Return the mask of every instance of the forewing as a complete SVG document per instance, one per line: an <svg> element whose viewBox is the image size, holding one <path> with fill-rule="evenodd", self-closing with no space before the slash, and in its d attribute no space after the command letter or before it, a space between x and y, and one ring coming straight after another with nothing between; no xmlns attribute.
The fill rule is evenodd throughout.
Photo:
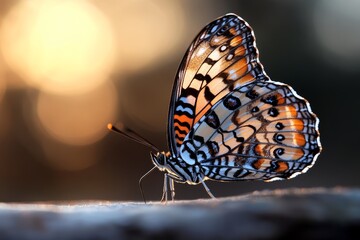
<svg viewBox="0 0 360 240"><path fill-rule="evenodd" d="M244 20L234 14L228 14L207 25L198 35L190 46L182 61L175 79L169 111L168 134L170 149L174 155L179 156L179 150L185 138L193 127L217 102L234 89L256 81L266 81L268 78L263 69L258 59L258 52L256 48L255 39L252 29Z"/></svg>
<svg viewBox="0 0 360 240"><path fill-rule="evenodd" d="M297 94L290 86L281 83L270 81L258 81L236 89L226 95L218 102L194 125L192 130L185 138L180 150L181 159L196 159L200 164L206 177L212 179L225 181L259 179L267 181L293 177L300 173L304 172L313 165L321 149L318 130L318 119L312 112L309 103Z"/></svg>

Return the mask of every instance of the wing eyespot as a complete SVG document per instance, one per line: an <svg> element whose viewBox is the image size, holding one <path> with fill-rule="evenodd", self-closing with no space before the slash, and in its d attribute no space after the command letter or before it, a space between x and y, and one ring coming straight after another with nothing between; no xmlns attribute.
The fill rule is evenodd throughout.
<svg viewBox="0 0 360 240"><path fill-rule="evenodd" d="M273 117L277 117L279 115L279 111L275 108L273 107L269 109L268 112L269 116Z"/></svg>
<svg viewBox="0 0 360 240"><path fill-rule="evenodd" d="M279 157L285 153L285 152L284 148L276 148L274 151L274 156L277 158L281 158Z"/></svg>
<svg viewBox="0 0 360 240"><path fill-rule="evenodd" d="M274 134L273 139L274 141L280 143L284 140L285 140L285 136L281 134Z"/></svg>
<svg viewBox="0 0 360 240"><path fill-rule="evenodd" d="M258 96L259 98L259 93L258 93L254 90L253 89L251 90L246 93L246 97L247 97L252 100L257 98Z"/></svg>
<svg viewBox="0 0 360 240"><path fill-rule="evenodd" d="M240 107L241 106L241 102L239 98L230 95L229 97L228 95L228 97L224 99L223 103L226 108L230 110L234 110Z"/></svg>
<svg viewBox="0 0 360 240"><path fill-rule="evenodd" d="M280 130L284 129L285 125L284 127L283 123L279 122L277 123L276 123L275 127L279 130Z"/></svg>
<svg viewBox="0 0 360 240"><path fill-rule="evenodd" d="M251 111L253 113L259 112L260 108L259 110L259 107L256 106L252 108Z"/></svg>

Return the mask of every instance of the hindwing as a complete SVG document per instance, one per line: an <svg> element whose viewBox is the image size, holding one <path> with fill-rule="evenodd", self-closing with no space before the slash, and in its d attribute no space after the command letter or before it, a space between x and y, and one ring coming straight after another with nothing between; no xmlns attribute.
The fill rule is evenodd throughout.
<svg viewBox="0 0 360 240"><path fill-rule="evenodd" d="M279 178L289 178L306 171L315 161L320 149L317 117L313 114L307 101L298 95L290 86L278 82L269 81L265 82L255 82L234 90L226 95L222 100L217 102L193 127L191 131L185 138L180 150L181 159L194 159L201 164L205 174L208 178L216 180L239 180L252 179L273 180Z"/></svg>

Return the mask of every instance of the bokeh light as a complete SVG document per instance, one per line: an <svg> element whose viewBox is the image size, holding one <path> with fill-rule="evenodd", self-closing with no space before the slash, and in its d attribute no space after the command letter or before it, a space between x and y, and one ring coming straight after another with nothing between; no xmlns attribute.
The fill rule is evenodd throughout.
<svg viewBox="0 0 360 240"><path fill-rule="evenodd" d="M116 117L118 102L117 93L114 86L111 82L107 82L95 89L95 90L82 94L63 96L42 92L38 95L36 110L39 121L49 135L53 138L66 144L79 145L84 145L93 143L99 140L108 133L106 126L109 121L114 121Z"/></svg>
<svg viewBox="0 0 360 240"><path fill-rule="evenodd" d="M86 1L35 0L33 1L21 1L5 16L1 28L1 49L8 65L32 86L48 91L58 93L80 93L88 91L100 84L107 78L113 67L116 48L111 26L105 16L95 7Z"/></svg>
<svg viewBox="0 0 360 240"><path fill-rule="evenodd" d="M320 46L325 50L324 54L320 54L328 63L336 67L345 68L351 70L358 70L358 63L360 60L360 16L359 12L360 6L360 1L356 0L346 0L342 1L332 0L323 0L321 1L317 1L313 10L313 16L315 35L320 42Z"/></svg>
<svg viewBox="0 0 360 240"><path fill-rule="evenodd" d="M156 64L157 61L171 58L173 53L176 53L178 46L184 38L186 23L185 11L179 0L169 1L139 0L126 1L108 0L104 1L94 1L94 4L98 5L109 17L114 22L119 54L118 68L123 72L132 72Z"/></svg>

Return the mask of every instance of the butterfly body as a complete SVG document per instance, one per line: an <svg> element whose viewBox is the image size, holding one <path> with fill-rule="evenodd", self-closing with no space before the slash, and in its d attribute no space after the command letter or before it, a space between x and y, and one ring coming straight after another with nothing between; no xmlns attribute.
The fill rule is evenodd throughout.
<svg viewBox="0 0 360 240"><path fill-rule="evenodd" d="M283 83L270 80L259 60L253 30L243 19L234 14L228 14L208 24L198 35L187 50L177 73L171 98L168 121L168 140L171 151L151 154L153 162L165 174L163 198L167 199L167 184L171 185L169 190L174 193L173 181L191 184L203 184L211 197L212 195L204 182L205 180L226 181L257 180L270 181L291 178L308 170L314 163L321 150L318 128L319 120L312 111L308 102L297 94L291 87Z"/></svg>
<svg viewBox="0 0 360 240"><path fill-rule="evenodd" d="M190 159L190 163L183 159L171 156L170 152L164 153L166 152L160 152L156 154L151 154L151 157L155 166L157 166L159 170L165 172L166 175L173 180L180 183L186 183L192 185L199 184L204 177L203 172L199 163L196 163L191 160Z"/></svg>

